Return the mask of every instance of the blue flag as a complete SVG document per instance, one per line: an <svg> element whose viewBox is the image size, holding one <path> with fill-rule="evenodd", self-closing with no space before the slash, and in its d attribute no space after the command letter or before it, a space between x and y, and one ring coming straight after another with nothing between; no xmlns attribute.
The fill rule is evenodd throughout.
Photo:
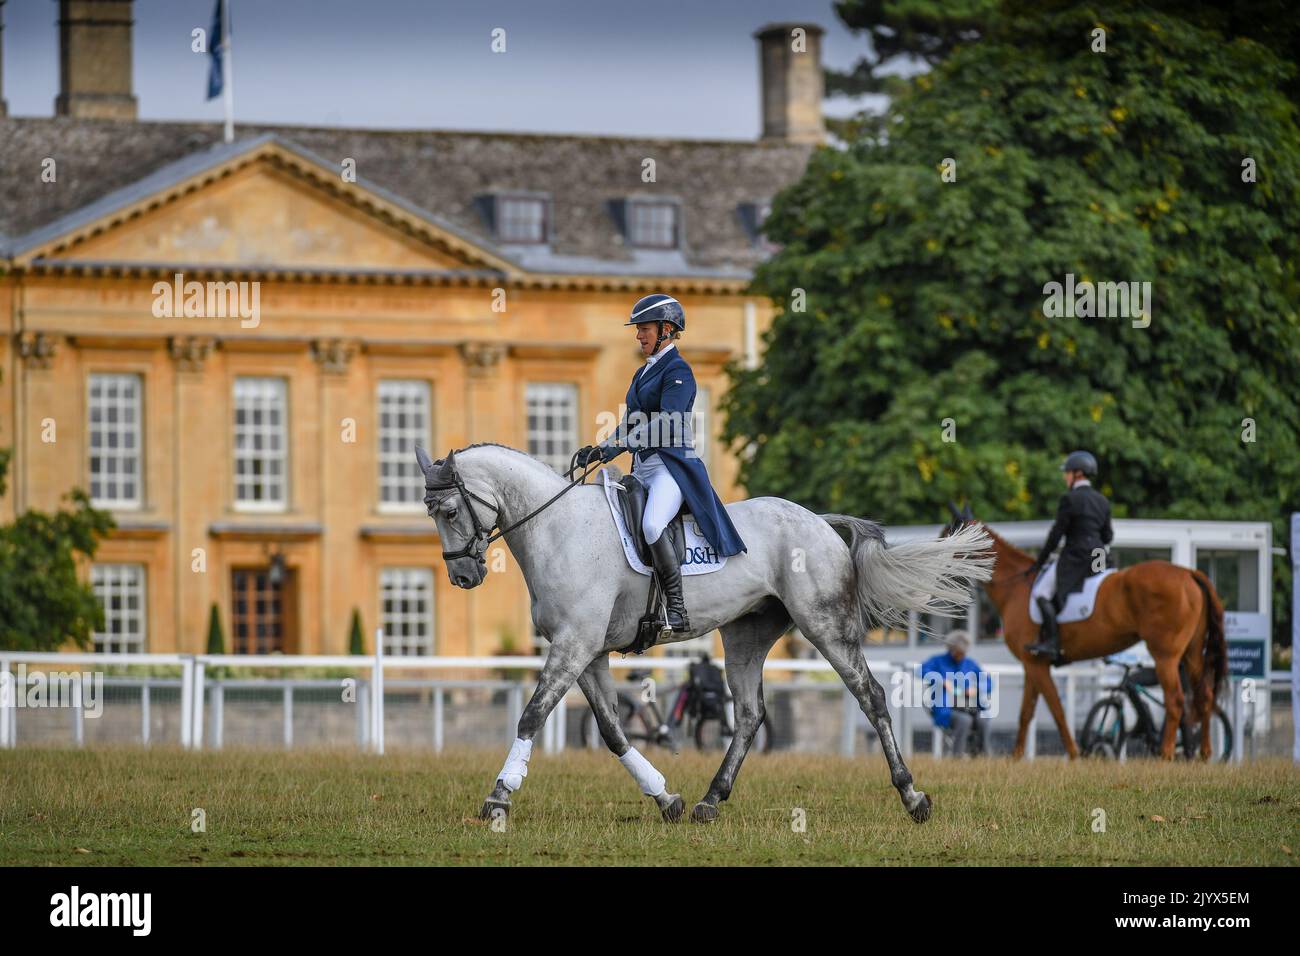
<svg viewBox="0 0 1300 956"><path fill-rule="evenodd" d="M226 41L223 27L224 25L223 8L225 0L216 0L212 24L209 33L209 53L211 57L207 99L213 99L222 94L224 84L223 63L222 63Z"/></svg>

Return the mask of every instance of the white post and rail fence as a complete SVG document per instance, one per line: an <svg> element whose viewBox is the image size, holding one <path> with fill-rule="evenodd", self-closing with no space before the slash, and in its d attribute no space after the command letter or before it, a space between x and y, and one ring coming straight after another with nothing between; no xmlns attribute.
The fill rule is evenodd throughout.
<svg viewBox="0 0 1300 956"><path fill-rule="evenodd" d="M23 707L58 706L72 713L57 742L85 746L88 706L103 710L104 684L139 710L137 741L147 745L160 737L191 750L226 747L228 714L243 707L243 725L256 725L257 742L289 747L303 745L304 727L323 699L329 701L337 718L339 702L352 705L342 720L362 750L384 754L386 725L392 718L394 696L420 695L421 744L441 753L456 717L458 694L479 693L482 740L505 746L512 737L532 682L522 676L542 669L546 658L533 656L461 657L383 655L383 632L377 632L374 655L253 655L115 654L0 651L0 748L16 748ZM791 675L767 686L768 712L773 714L773 700L786 693L787 747L797 736L799 751L853 755L867 726L858 706L824 660L771 659L764 672ZM885 688L899 745L908 757L913 753L915 733L931 729L930 717L922 707L915 661L872 662L872 671ZM1278 707L1288 683L1284 677L1255 698L1245 700L1234 684L1222 703L1233 725L1233 761L1255 755L1256 740L1245 728L1256 726L1256 698L1272 709L1270 724L1281 723L1290 706ZM1099 662L1058 669L1056 677L1070 726L1076 734L1091 702L1114 685ZM543 752L556 753L570 744L566 708L586 704L575 690L558 704L540 735ZM682 673L694 660L686 657L611 657L612 669ZM995 702L1007 689L1023 689L1023 673L1017 665L991 664L983 667L994 679ZM1056 735L1050 719L1037 715L1030 727L1026 756L1036 757L1038 726ZM64 674L70 692L57 705L50 702L54 688L50 673ZM166 735L158 731L163 711L179 714L179 726ZM31 703L33 681L46 681L44 702ZM104 670L151 670L147 676L103 676ZM941 734L930 732L930 752L941 755ZM908 705L900 706L895 690L912 690ZM1001 705L1001 728L1016 715ZM807 702L816 697L822 719L817 720ZM1277 727L1289 750L1291 727ZM466 679L466 671L503 676ZM672 705L667 693L660 693L663 709ZM294 672L294 676L275 678L274 672ZM310 671L326 672L324 676L301 676Z"/></svg>

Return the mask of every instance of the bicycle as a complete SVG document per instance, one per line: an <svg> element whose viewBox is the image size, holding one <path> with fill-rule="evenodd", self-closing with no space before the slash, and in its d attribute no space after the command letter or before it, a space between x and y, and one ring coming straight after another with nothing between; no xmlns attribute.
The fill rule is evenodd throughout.
<svg viewBox="0 0 1300 956"><path fill-rule="evenodd" d="M693 741L698 750L714 750L728 747L735 732L725 703L731 698L721 678L721 671L705 656L690 666L687 681L671 692L672 705L666 716L660 710L657 699L647 692L652 685L643 684L639 694L622 690L617 691L617 705L620 723L629 742L655 744L679 753L683 736ZM751 751L766 752L771 749L774 736L770 716L766 714L751 746ZM583 747L590 747L601 741L594 714L588 714L580 726ZM629 682L646 681L650 674L648 670L628 671Z"/></svg>
<svg viewBox="0 0 1300 956"><path fill-rule="evenodd" d="M1119 684L1107 689L1111 692L1095 703L1089 711L1079 736L1081 752L1085 755L1123 759L1130 757L1156 756L1160 753L1164 719L1157 725L1148 702L1163 711L1163 701L1146 688L1159 685L1153 668L1106 658L1105 663L1122 667L1124 672ZM1223 708L1216 703L1210 720L1211 759L1224 763L1231 755L1233 737L1231 724ZM1198 725L1189 727L1186 718L1178 729L1175 750L1190 758L1199 752L1202 728ZM1131 726L1126 715L1126 702L1135 715Z"/></svg>

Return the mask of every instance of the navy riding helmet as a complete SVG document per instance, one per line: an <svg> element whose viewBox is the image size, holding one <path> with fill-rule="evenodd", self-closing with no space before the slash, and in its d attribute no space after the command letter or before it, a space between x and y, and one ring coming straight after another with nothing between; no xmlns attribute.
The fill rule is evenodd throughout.
<svg viewBox="0 0 1300 956"><path fill-rule="evenodd" d="M667 322L679 331L685 331L685 315L681 305L674 297L661 293L655 293L643 297L633 306L629 320L624 326L631 326L646 322Z"/></svg>
<svg viewBox="0 0 1300 956"><path fill-rule="evenodd" d="M1079 470L1089 477L1096 477L1098 466L1095 457L1089 452L1085 450L1077 450L1068 455L1061 467L1061 472Z"/></svg>

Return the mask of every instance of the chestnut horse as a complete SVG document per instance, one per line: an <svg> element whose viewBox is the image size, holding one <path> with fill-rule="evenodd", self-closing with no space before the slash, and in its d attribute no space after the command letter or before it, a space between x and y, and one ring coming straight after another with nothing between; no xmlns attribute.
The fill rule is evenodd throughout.
<svg viewBox="0 0 1300 956"><path fill-rule="evenodd" d="M1177 730L1186 706L1178 665L1184 662L1193 692L1193 716L1201 723L1200 757L1210 757L1211 734L1207 732L1217 693L1228 672L1223 606L1211 582L1203 573L1160 560L1140 562L1108 576L1100 585L1091 615L1083 621L1059 624L1060 646L1066 662L1102 658L1145 640L1164 694L1165 716L1160 757L1173 759ZM1046 660L1024 650L1037 639L1038 628L1029 615L1030 592L1036 575L1031 570L1035 557L1013 546L973 516L968 505L960 513L950 505L954 517L947 534L965 525L978 525L988 532L997 559L992 578L983 585L1002 617L1005 643L1025 669L1025 687L1013 757L1022 757L1028 728L1040 694L1044 697L1071 759L1079 755Z"/></svg>

